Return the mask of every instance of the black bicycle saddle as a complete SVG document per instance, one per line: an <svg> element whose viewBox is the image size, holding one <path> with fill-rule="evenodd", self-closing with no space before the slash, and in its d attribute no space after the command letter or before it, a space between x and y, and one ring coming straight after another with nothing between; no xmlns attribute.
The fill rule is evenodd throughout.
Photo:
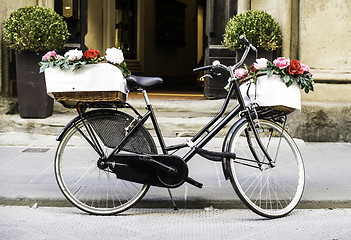
<svg viewBox="0 0 351 240"><path fill-rule="evenodd" d="M126 77L127 84L130 91L136 90L140 88L145 90L146 89L156 86L162 83L163 81L163 79L158 77L151 77L139 76L131 75Z"/></svg>

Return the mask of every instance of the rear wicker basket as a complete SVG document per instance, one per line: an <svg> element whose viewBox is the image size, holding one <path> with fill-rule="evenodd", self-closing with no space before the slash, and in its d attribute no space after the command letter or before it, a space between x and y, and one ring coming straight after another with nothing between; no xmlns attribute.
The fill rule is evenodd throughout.
<svg viewBox="0 0 351 240"><path fill-rule="evenodd" d="M125 102L126 100L126 94L123 93L118 91L91 91L87 92L54 92L52 93L57 101L64 101L85 102L103 102L116 101L120 101Z"/></svg>
<svg viewBox="0 0 351 240"><path fill-rule="evenodd" d="M76 106L78 102L125 102L126 100L126 94L123 93L118 91L91 91L89 92L55 92L51 93L54 95L56 101L60 102L63 106L71 108Z"/></svg>

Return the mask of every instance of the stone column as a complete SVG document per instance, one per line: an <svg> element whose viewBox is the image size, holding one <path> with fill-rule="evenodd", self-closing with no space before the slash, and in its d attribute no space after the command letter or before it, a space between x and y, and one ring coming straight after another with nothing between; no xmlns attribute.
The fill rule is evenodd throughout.
<svg viewBox="0 0 351 240"><path fill-rule="evenodd" d="M115 45L115 20L114 22L115 16L115 11L116 7L115 5L115 1L103 0L103 49L105 50Z"/></svg>
<svg viewBox="0 0 351 240"><path fill-rule="evenodd" d="M49 8L54 9L54 0L38 0L38 6Z"/></svg>
<svg viewBox="0 0 351 240"><path fill-rule="evenodd" d="M251 9L251 1L249 0L238 0L237 3L237 13L239 14L243 12L247 11Z"/></svg>

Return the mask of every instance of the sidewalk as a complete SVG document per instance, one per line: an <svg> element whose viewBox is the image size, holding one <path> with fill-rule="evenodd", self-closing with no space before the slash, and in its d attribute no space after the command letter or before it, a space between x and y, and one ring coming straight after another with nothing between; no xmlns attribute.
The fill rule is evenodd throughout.
<svg viewBox="0 0 351 240"><path fill-rule="evenodd" d="M2 239L14 239L18 240L37 239L47 239L56 240L68 239L72 240L76 239L93 240L97 239L112 240L118 239L129 240L158 240L162 239L173 240L223 240L227 239L244 240L332 240L341 240L350 239L351 209L296 209L286 217L270 220L261 217L246 209L218 209L214 208L196 209L181 209L177 211L170 209L155 209L133 208L124 213L113 216L97 216L85 214L76 208L59 208L53 207L3 206L0 212L0 231Z"/></svg>
<svg viewBox="0 0 351 240"><path fill-rule="evenodd" d="M18 114L12 115L0 114L0 204L13 205L31 205L35 204L49 206L71 206L58 189L53 170L53 164L57 143L55 139L60 130L77 114L72 110L65 109L56 103L53 116L46 119L21 119ZM306 174L306 182L305 191L299 207L304 208L322 208L351 207L351 143L310 143L297 139L297 143L304 159ZM214 163L196 155L189 163L189 176L205 185L201 190L187 183L171 192L180 208L200 208L212 206L218 208L225 208L242 207L229 181L224 180L221 163ZM184 101L172 100L152 100L167 145L183 143L206 123L216 114L223 100L188 100ZM140 203L138 207L172 207L167 190L158 188L152 187ZM207 145L206 149L220 151L225 130ZM144 103L140 97L128 100L132 105L143 113ZM178 152L180 156L185 153L186 149ZM146 123L147 128L152 124Z"/></svg>
<svg viewBox="0 0 351 240"><path fill-rule="evenodd" d="M7 205L31 205L35 204L47 206L70 206L59 190L54 175L53 166L56 144L55 137L48 135L18 133L0 133L0 204ZM304 159L306 171L306 185L304 194L299 207L304 208L324 208L351 207L351 143L306 143L297 141ZM172 190L175 200L180 208L200 208L212 206L218 208L244 207L239 202L229 181L224 180L221 164L208 161L200 157L195 157L189 164L189 176L203 183L203 188L199 189L188 184L185 184L179 188ZM166 189L152 187L140 203L138 207L172 207ZM209 142L208 149L216 150L220 148L222 139L218 138ZM187 138L166 138L166 144L183 143Z"/></svg>

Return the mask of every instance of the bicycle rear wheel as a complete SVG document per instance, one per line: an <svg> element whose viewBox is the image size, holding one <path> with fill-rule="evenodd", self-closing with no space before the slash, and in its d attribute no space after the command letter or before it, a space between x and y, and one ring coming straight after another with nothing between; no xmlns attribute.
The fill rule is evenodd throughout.
<svg viewBox="0 0 351 240"><path fill-rule="evenodd" d="M91 214L108 215L115 214L124 211L133 206L136 202L142 198L149 189L149 185L139 184L124 180L118 179L115 173L111 172L108 167L104 168L98 167L98 163L100 156L91 144L94 140L88 132L86 127L90 128L102 150L106 156L118 145L126 134L126 130L134 118L122 112L107 110L98 110L89 112L84 115L84 121L79 118L76 119L66 131L58 146L55 158L55 174L60 189L67 199L78 208ZM148 131L144 127L140 127L131 136L128 141L123 147L123 151L148 154L157 152L154 142Z"/></svg>
<svg viewBox="0 0 351 240"><path fill-rule="evenodd" d="M278 218L286 215L296 207L303 193L304 185L304 167L301 155L296 144L287 132L279 125L271 121L260 119L256 125L256 129L265 148L274 162L274 167L270 166L267 159L259 147L252 130L248 121L245 121L235 129L227 146L227 150L236 154L237 159L227 159L227 165L232 185L236 193L246 206L259 215L270 218ZM262 164L260 167L256 159Z"/></svg>

